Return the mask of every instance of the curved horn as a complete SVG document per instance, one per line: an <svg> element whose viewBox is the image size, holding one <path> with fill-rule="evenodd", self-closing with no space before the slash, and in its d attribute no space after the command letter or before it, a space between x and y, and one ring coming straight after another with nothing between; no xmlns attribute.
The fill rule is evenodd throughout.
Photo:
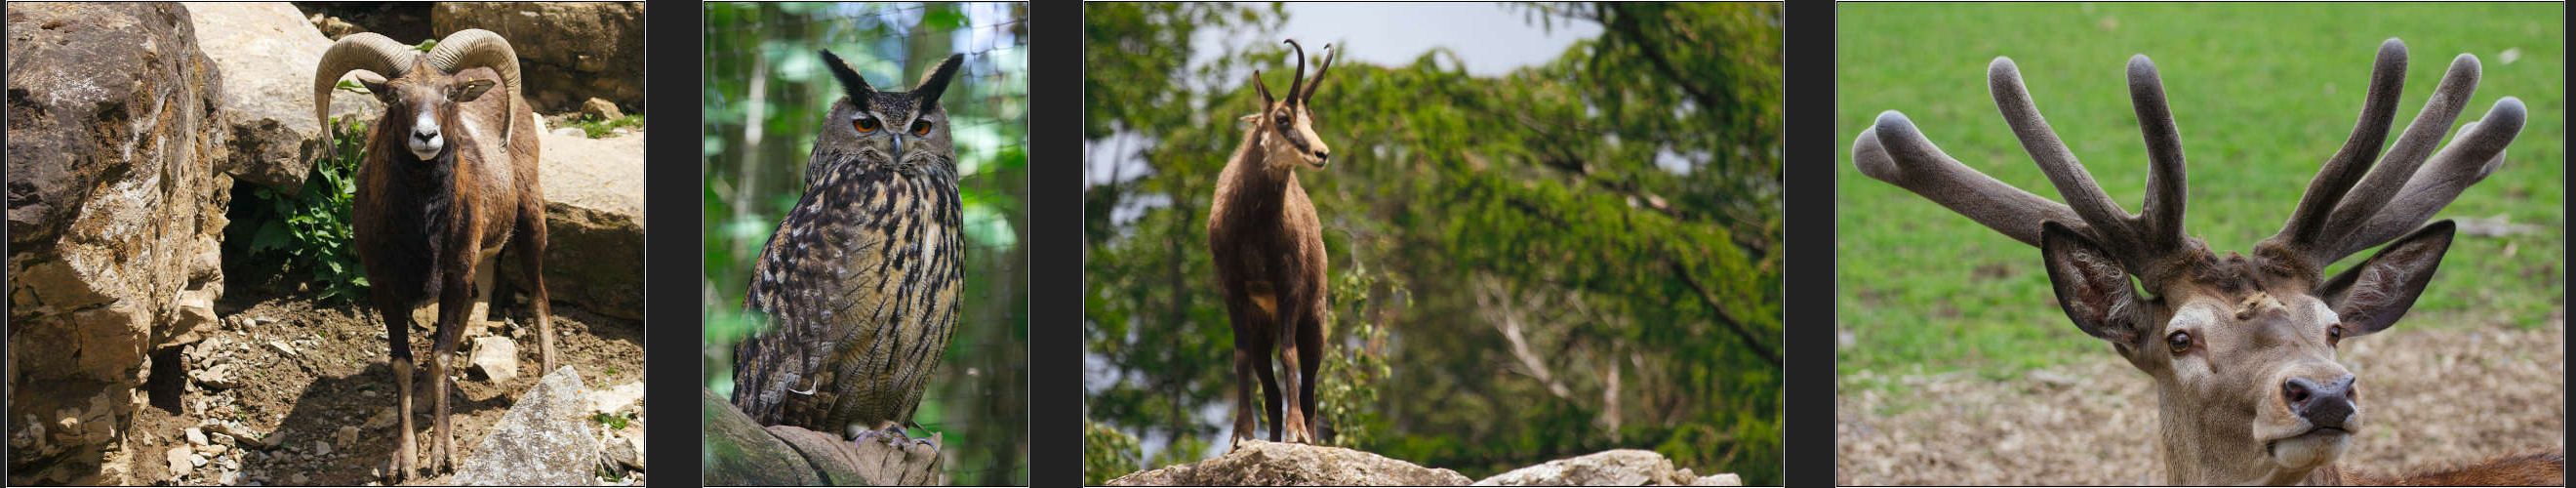
<svg viewBox="0 0 2576 488"><path fill-rule="evenodd" d="M370 32L349 35L334 43L321 57L313 81L317 120L328 134L328 116L333 88L341 76L355 70L370 83L380 83L388 76L400 76L409 67L415 56L410 48L380 34Z"/></svg>
<svg viewBox="0 0 2576 488"><path fill-rule="evenodd" d="M1310 83L1305 87L1305 91L1297 97L1301 103L1309 101L1324 79L1325 75L1338 56L1339 50L1333 48L1333 44L1328 44L1323 47L1329 52L1327 58L1317 70Z"/></svg>
<svg viewBox="0 0 2576 488"><path fill-rule="evenodd" d="M1283 41L1294 48L1297 63L1291 86L1286 93L1290 99L1298 99L1304 84L1305 73L1304 69L1306 59L1301 46L1292 39Z"/></svg>
<svg viewBox="0 0 2576 488"><path fill-rule="evenodd" d="M504 125L501 132L506 139L514 128L516 119L514 106L522 100L519 63L512 46L498 34L483 29L465 29L450 34L438 42L425 56L428 64L441 72L451 74L474 67L488 67L499 73L501 86L506 89L507 96L502 100Z"/></svg>

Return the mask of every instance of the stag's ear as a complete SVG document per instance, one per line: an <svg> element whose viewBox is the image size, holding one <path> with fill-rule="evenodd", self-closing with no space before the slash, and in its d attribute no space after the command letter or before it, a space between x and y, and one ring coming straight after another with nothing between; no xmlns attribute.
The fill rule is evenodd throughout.
<svg viewBox="0 0 2576 488"><path fill-rule="evenodd" d="M474 78L466 80L452 88L448 98L455 103L462 103L474 101L496 85L496 81L480 78Z"/></svg>
<svg viewBox="0 0 2576 488"><path fill-rule="evenodd" d="M2061 308L2079 329L2090 335L2124 345L2136 346L2141 335L2142 299L2132 286L2130 276L2113 257L2090 239L2055 221L2047 221L2043 223L2041 246L2048 274Z"/></svg>
<svg viewBox="0 0 2576 488"><path fill-rule="evenodd" d="M2429 225L2388 245L2369 259L2327 281L2317 292L2343 322L2346 338L2376 332L2391 326L2408 311L2432 278L2454 235L2455 223L2446 219Z"/></svg>

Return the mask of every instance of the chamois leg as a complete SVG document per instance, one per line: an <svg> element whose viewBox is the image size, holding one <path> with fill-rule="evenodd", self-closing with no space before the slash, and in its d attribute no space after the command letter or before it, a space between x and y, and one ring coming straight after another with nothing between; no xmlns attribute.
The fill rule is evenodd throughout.
<svg viewBox="0 0 2576 488"><path fill-rule="evenodd" d="M1268 356L1274 344L1265 340L1250 353L1250 364L1255 374L1259 377L1265 401L1262 405L1267 417L1271 431L1269 441L1280 442L1283 438L1283 416L1282 389L1278 379L1273 371L1273 364Z"/></svg>
<svg viewBox="0 0 2576 488"><path fill-rule="evenodd" d="M543 276L542 257L547 245L546 223L541 208L532 205L522 211L512 244L520 258L522 269L527 278L526 286L531 300L530 306L535 316L541 354L541 375L550 373L557 367L555 341L551 326L550 300Z"/></svg>
<svg viewBox="0 0 2576 488"><path fill-rule="evenodd" d="M416 442L413 421L413 397L412 378L414 362L408 335L411 316L406 307L380 305L378 309L387 326L391 351L387 358L398 388L396 395L400 430L398 445L393 451L384 475L387 484L397 483L412 477L416 460Z"/></svg>
<svg viewBox="0 0 2576 488"><path fill-rule="evenodd" d="M1313 415L1318 411L1316 391L1324 347L1319 309L1318 313L1310 313L1295 326L1301 370L1301 389L1299 398L1302 402L1300 411L1303 415L1300 419L1310 444L1315 440Z"/></svg>
<svg viewBox="0 0 2576 488"><path fill-rule="evenodd" d="M465 320L469 320L473 291L469 281L451 280L442 287L440 319L435 332L436 337L429 369L432 376L432 392L435 397L434 401L432 446L429 452L428 466L432 473L451 472L457 465L457 456L453 445L449 387L451 382L449 370ZM451 273L450 276L471 276L470 270L464 273ZM464 255L471 256L473 251L469 248Z"/></svg>
<svg viewBox="0 0 2576 488"><path fill-rule="evenodd" d="M1276 401L1277 405L1285 406L1285 418L1280 421L1278 430L1285 432L1283 442L1313 444L1314 440L1306 425L1303 399L1301 393L1310 388L1302 383L1312 382L1310 378L1301 378L1300 374L1305 370L1301 365L1302 348L1296 341L1296 326L1294 320L1283 320L1276 331L1282 340L1278 353L1283 378L1280 387L1287 397L1282 401ZM1272 400L1280 400L1275 395Z"/></svg>
<svg viewBox="0 0 2576 488"><path fill-rule="evenodd" d="M1238 325L1234 335L1234 365L1236 380L1235 404L1236 410L1234 431L1231 436L1230 448L1239 446L1241 441L1256 438L1257 428L1255 417L1253 391L1256 379L1253 369L1253 361L1261 357L1253 352L1253 335ZM1238 315L1234 324L1245 324Z"/></svg>

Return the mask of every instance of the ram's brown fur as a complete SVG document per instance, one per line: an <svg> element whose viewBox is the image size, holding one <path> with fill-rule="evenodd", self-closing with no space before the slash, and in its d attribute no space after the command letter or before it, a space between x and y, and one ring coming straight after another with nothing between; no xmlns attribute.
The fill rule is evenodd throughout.
<svg viewBox="0 0 2576 488"><path fill-rule="evenodd" d="M429 303L439 304L429 372L436 411L429 463L433 471L455 468L455 453L448 415L448 370L461 333L472 314L478 281L504 247L513 248L529 280L524 284L538 325L542 363L549 371L555 364L548 295L543 281L541 262L547 234L537 167L540 151L534 115L519 92L514 51L488 31L466 30L442 40L442 50L416 56L380 35L360 34L345 38L326 54L316 75L317 107L328 107L332 82L351 70L386 106L384 114L371 126L356 179L352 218L359 257L371 284L369 301L386 323L400 411L411 412L411 311ZM400 440L385 476L397 481L412 475L415 445L410 415L402 415ZM377 69L396 75L387 80Z"/></svg>

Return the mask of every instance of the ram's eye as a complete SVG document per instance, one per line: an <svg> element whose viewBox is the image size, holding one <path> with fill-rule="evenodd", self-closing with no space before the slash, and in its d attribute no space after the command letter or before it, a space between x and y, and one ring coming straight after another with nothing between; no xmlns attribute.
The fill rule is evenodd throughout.
<svg viewBox="0 0 2576 488"><path fill-rule="evenodd" d="M854 127L858 132L865 133L869 133L880 128L881 122L872 116L862 114L857 117L854 122Z"/></svg>
<svg viewBox="0 0 2576 488"><path fill-rule="evenodd" d="M2189 332L2185 331L2178 331L2171 334L2167 337L2169 352L2178 355L2188 352L2192 343L2192 338Z"/></svg>
<svg viewBox="0 0 2576 488"><path fill-rule="evenodd" d="M917 136L926 136L930 131L933 125L928 121L924 121L918 120L913 123L912 129L912 133Z"/></svg>
<svg viewBox="0 0 2576 488"><path fill-rule="evenodd" d="M2327 336L2330 346L2337 345L2345 333L2344 326L2340 324L2329 325L2327 332Z"/></svg>

